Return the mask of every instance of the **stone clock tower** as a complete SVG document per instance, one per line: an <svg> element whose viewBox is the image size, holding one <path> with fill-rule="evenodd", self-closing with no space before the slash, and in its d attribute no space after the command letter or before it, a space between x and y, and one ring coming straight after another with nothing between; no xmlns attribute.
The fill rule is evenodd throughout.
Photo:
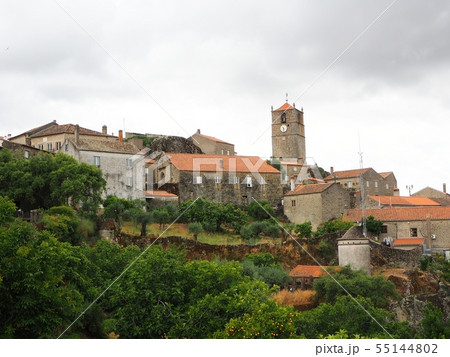
<svg viewBox="0 0 450 357"><path fill-rule="evenodd" d="M287 102L279 108L275 110L272 109L272 156L278 159L296 161L300 159L303 163L306 159L305 140L305 133L303 117L303 110L301 111L295 108L295 104L292 106Z"/></svg>

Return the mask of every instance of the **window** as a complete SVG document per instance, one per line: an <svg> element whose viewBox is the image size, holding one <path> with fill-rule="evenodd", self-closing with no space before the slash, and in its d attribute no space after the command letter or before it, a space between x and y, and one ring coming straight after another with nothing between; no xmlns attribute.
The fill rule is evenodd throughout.
<svg viewBox="0 0 450 357"><path fill-rule="evenodd" d="M286 114L284 111L281 115L281 121L282 123L286 123Z"/></svg>
<svg viewBox="0 0 450 357"><path fill-rule="evenodd" d="M350 180L347 184L348 189L349 188L352 188L353 184Z"/></svg>
<svg viewBox="0 0 450 357"><path fill-rule="evenodd" d="M202 184L202 176L196 176L195 184Z"/></svg>
<svg viewBox="0 0 450 357"><path fill-rule="evenodd" d="M126 161L126 167L128 168L132 168L133 164L133 160L131 158L127 158Z"/></svg>
<svg viewBox="0 0 450 357"><path fill-rule="evenodd" d="M378 182L376 181L374 183L376 189L378 186Z"/></svg>
<svg viewBox="0 0 450 357"><path fill-rule="evenodd" d="M94 163L94 165L98 167L100 167L100 156L95 156L93 157Z"/></svg>
<svg viewBox="0 0 450 357"><path fill-rule="evenodd" d="M297 167L295 167L293 169L295 173L297 171Z"/></svg>
<svg viewBox="0 0 450 357"><path fill-rule="evenodd" d="M221 149L221 155L224 155L224 149Z"/></svg>
<svg viewBox="0 0 450 357"><path fill-rule="evenodd" d="M235 184L239 184L239 177L235 176L234 178L234 182Z"/></svg>
<svg viewBox="0 0 450 357"><path fill-rule="evenodd" d="M65 151L68 152L68 151L69 146L67 142L65 145Z"/></svg>
<svg viewBox="0 0 450 357"><path fill-rule="evenodd" d="M230 153L230 152L231 151L227 150L227 154L229 157Z"/></svg>
<svg viewBox="0 0 450 357"><path fill-rule="evenodd" d="M62 147L62 143L60 142L56 142L56 150L60 150Z"/></svg>
<svg viewBox="0 0 450 357"><path fill-rule="evenodd" d="M386 188L388 191L389 187L389 184L386 184Z"/></svg>
<svg viewBox="0 0 450 357"><path fill-rule="evenodd" d="M24 153L24 157L28 159L30 155L29 151L25 150Z"/></svg>
<svg viewBox="0 0 450 357"><path fill-rule="evenodd" d="M215 183L217 184L221 183L221 177L217 176L216 178L215 176Z"/></svg>
<svg viewBox="0 0 450 357"><path fill-rule="evenodd" d="M247 176L246 179L246 183L247 187L252 187L252 178L249 176Z"/></svg>
<svg viewBox="0 0 450 357"><path fill-rule="evenodd" d="M291 200L291 206L294 207L296 206L296 201L295 200Z"/></svg>
<svg viewBox="0 0 450 357"><path fill-rule="evenodd" d="M368 180L366 183L367 188L368 187L370 187L370 184Z"/></svg>
<svg viewBox="0 0 450 357"><path fill-rule="evenodd" d="M38 146L39 150L43 150L43 144L39 144Z"/></svg>
<svg viewBox="0 0 450 357"><path fill-rule="evenodd" d="M410 237L417 237L417 228L410 228Z"/></svg>
<svg viewBox="0 0 450 357"><path fill-rule="evenodd" d="M260 179L260 185L264 185L265 184L265 180L264 177L261 176Z"/></svg>
<svg viewBox="0 0 450 357"><path fill-rule="evenodd" d="M132 177L127 177L126 180L126 185L130 187L132 187Z"/></svg>
<svg viewBox="0 0 450 357"><path fill-rule="evenodd" d="M48 143L47 146L48 151L52 151L52 143Z"/></svg>
<svg viewBox="0 0 450 357"><path fill-rule="evenodd" d="M388 229L387 225L383 225L381 231L381 233L388 233Z"/></svg>

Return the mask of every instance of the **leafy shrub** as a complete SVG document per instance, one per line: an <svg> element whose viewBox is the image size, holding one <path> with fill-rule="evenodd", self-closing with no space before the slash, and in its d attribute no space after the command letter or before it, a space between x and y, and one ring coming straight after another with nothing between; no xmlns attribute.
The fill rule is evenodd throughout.
<svg viewBox="0 0 450 357"><path fill-rule="evenodd" d="M329 233L334 233L340 231L345 231L349 229L354 225L353 222L348 221L344 221L341 219L337 219L335 220L329 221L322 224L317 230L314 234L316 237Z"/></svg>
<svg viewBox="0 0 450 357"><path fill-rule="evenodd" d="M333 258L335 254L334 248L333 247L329 242L322 240L321 242L320 240L318 247L317 252L319 256L326 260L329 260Z"/></svg>
<svg viewBox="0 0 450 357"><path fill-rule="evenodd" d="M366 221L366 227L368 231L378 236L382 231L383 222L379 220L376 220L372 215L368 217Z"/></svg>
<svg viewBox="0 0 450 357"><path fill-rule="evenodd" d="M311 238L312 234L312 223L309 221L308 221L301 224L297 224L295 227L295 233L297 233L299 238Z"/></svg>
<svg viewBox="0 0 450 357"><path fill-rule="evenodd" d="M270 205L267 201L252 201L247 207L247 211L250 216L251 217L256 220L262 220L270 218L270 216L273 216L274 212L273 208Z"/></svg>

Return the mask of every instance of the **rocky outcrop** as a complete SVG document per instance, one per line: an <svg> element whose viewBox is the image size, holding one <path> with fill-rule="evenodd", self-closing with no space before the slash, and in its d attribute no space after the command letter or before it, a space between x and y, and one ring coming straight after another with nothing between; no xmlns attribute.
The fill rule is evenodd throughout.
<svg viewBox="0 0 450 357"><path fill-rule="evenodd" d="M394 314L397 321L408 321L410 326L417 329L422 318L423 320L425 308L429 302L441 309L443 313L445 322L448 324L450 321L450 286L440 282L438 291L434 293L426 293L411 295L405 297L399 301L395 302L390 305L389 310Z"/></svg>
<svg viewBox="0 0 450 357"><path fill-rule="evenodd" d="M182 137L174 136L163 136L157 138L153 140L149 148L151 152L159 151L159 152L182 153L201 154L202 152L200 148L194 144L189 140Z"/></svg>

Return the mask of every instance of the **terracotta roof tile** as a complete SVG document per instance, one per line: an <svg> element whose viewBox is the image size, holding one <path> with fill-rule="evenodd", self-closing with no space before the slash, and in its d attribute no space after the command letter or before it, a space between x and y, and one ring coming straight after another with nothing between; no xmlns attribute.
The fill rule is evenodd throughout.
<svg viewBox="0 0 450 357"><path fill-rule="evenodd" d="M299 265L290 271L289 276L294 277L307 277L311 276L316 278L321 277L327 275L327 273L319 266L301 265ZM328 271L329 266L324 266L322 267ZM339 267L329 267L332 268L339 269Z"/></svg>
<svg viewBox="0 0 450 357"><path fill-rule="evenodd" d="M374 209L366 209L365 211L366 217L372 216L376 219L384 222L389 221L422 221L427 219L427 216L430 216L431 220L450 220L450 207L434 206L428 207L418 207L396 208ZM350 209L345 217L344 215L344 219L352 221L361 221L362 217L362 210L356 209Z"/></svg>
<svg viewBox="0 0 450 357"><path fill-rule="evenodd" d="M178 196L172 193L162 190L154 190L152 191L146 191L145 196L146 198L155 197L178 197Z"/></svg>
<svg viewBox="0 0 450 357"><path fill-rule="evenodd" d="M413 245L421 245L424 243L425 239L426 238L399 238L395 240L393 244L394 246Z"/></svg>
<svg viewBox="0 0 450 357"><path fill-rule="evenodd" d="M65 124L63 125L56 125L49 128L45 130L40 131L32 135L31 137L38 137L59 134L74 134L75 132L75 125L73 124ZM100 132L81 127L79 127L79 135L83 135L104 136L105 137L110 135L105 135Z"/></svg>
<svg viewBox="0 0 450 357"><path fill-rule="evenodd" d="M291 109L296 109L288 103L287 102L284 104L279 108L273 111L283 111Z"/></svg>
<svg viewBox="0 0 450 357"><path fill-rule="evenodd" d="M344 179L349 178L360 177L361 173L361 169L351 169L353 170L336 171L332 174L331 174L324 178L325 181L334 180L335 178L338 179ZM362 173L365 173L372 168L364 168Z"/></svg>
<svg viewBox="0 0 450 357"><path fill-rule="evenodd" d="M80 139L76 146L74 140L68 139L80 150L86 151L107 152L117 153L132 154L130 155L136 154L141 151L134 144L127 142L123 142L107 140L98 140Z"/></svg>
<svg viewBox="0 0 450 357"><path fill-rule="evenodd" d="M393 174L392 170L391 172L386 172L378 173L384 178L385 178L391 175L393 175Z"/></svg>
<svg viewBox="0 0 450 357"><path fill-rule="evenodd" d="M255 156L238 156L216 155L198 154L176 153L166 153L171 162L178 170L185 171L192 171L199 170L202 172L244 172L253 173L251 172L280 174L280 171L271 166L259 157Z"/></svg>
<svg viewBox="0 0 450 357"><path fill-rule="evenodd" d="M10 138L10 140L20 136L28 134L30 136L46 129L50 127L56 126L59 125L55 122L57 121L52 121L52 122L45 124L35 128L29 130L25 132Z"/></svg>
<svg viewBox="0 0 450 357"><path fill-rule="evenodd" d="M302 195L320 193L324 191L336 183L325 183L323 184L316 184L304 185L300 185L295 188L295 190L287 192L285 195L287 196L298 195Z"/></svg>
<svg viewBox="0 0 450 357"><path fill-rule="evenodd" d="M439 203L427 197L413 196L368 196L373 200L382 204L383 205L388 205L393 204L391 205L413 206L440 206Z"/></svg>
<svg viewBox="0 0 450 357"><path fill-rule="evenodd" d="M197 133L192 136L196 135L206 138L213 141L226 144L230 145L234 145L230 143L229 143L214 137L198 133Z"/></svg>

